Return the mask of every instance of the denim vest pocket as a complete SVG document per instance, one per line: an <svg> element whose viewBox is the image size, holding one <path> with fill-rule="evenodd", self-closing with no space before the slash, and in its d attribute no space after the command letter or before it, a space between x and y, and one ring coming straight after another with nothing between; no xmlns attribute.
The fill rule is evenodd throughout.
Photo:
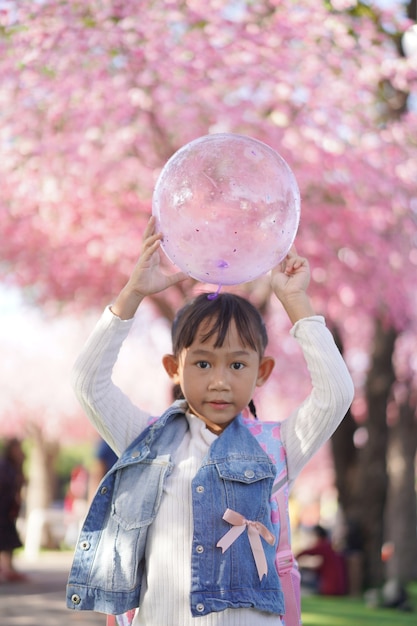
<svg viewBox="0 0 417 626"><path fill-rule="evenodd" d="M152 459L147 458L136 464L125 467L119 470L116 476L114 493L116 494L112 505L112 516L126 531L150 525L156 516L162 496L164 480L172 471L173 465L170 461L170 455L165 454Z"/></svg>
<svg viewBox="0 0 417 626"><path fill-rule="evenodd" d="M230 459L216 463L216 468L223 485L226 492L226 496L227 506L242 514L249 519L256 520L260 520L267 512L269 503L270 493L275 475L275 469L273 465L267 461L254 459Z"/></svg>
<svg viewBox="0 0 417 626"><path fill-rule="evenodd" d="M228 460L216 463L216 465L219 476L225 480L233 480L244 483L249 484L268 478L275 478L275 470L272 464L264 461L239 459L228 459Z"/></svg>

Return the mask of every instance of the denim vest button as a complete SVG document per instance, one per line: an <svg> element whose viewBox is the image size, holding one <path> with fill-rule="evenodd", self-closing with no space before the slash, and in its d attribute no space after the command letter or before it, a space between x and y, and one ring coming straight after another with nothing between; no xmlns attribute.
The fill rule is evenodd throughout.
<svg viewBox="0 0 417 626"><path fill-rule="evenodd" d="M256 473L252 470L246 470L244 473L245 477L249 479L250 479L254 478L255 474Z"/></svg>
<svg viewBox="0 0 417 626"><path fill-rule="evenodd" d="M204 604L200 603L199 602L196 606L196 610L201 613L203 612L205 607L204 608Z"/></svg>
<svg viewBox="0 0 417 626"><path fill-rule="evenodd" d="M106 486L103 486L100 490L100 494L103 495L105 495L107 493L108 489Z"/></svg>
<svg viewBox="0 0 417 626"><path fill-rule="evenodd" d="M73 594L71 597L71 602L76 605L79 605L81 603L81 599L79 595L77 594Z"/></svg>
<svg viewBox="0 0 417 626"><path fill-rule="evenodd" d="M204 552L204 547L202 545L198 545L196 548L197 553L201 554L202 553Z"/></svg>
<svg viewBox="0 0 417 626"><path fill-rule="evenodd" d="M139 457L140 456L140 452L136 451L131 454L131 458L135 458L134 459Z"/></svg>
<svg viewBox="0 0 417 626"><path fill-rule="evenodd" d="M200 485L196 488L196 491L199 493L203 493L204 491L204 486Z"/></svg>
<svg viewBox="0 0 417 626"><path fill-rule="evenodd" d="M86 541L82 541L84 542L81 542L80 546L82 550L86 550L85 551L90 549L90 542Z"/></svg>

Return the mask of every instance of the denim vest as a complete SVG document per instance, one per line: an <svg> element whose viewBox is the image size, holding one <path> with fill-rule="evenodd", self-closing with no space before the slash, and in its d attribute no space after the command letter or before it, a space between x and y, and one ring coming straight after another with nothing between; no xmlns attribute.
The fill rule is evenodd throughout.
<svg viewBox="0 0 417 626"><path fill-rule="evenodd" d="M231 608L252 608L280 615L284 614L284 598L275 562L277 539L279 535L279 516L274 514L271 492L276 476L286 474L285 453L279 438L279 425L245 419L239 415L212 444L192 482L193 531L190 608L194 617ZM120 614L139 605L142 577L144 572L147 531L156 516L163 492L164 482L172 471L171 453L178 447L188 427L186 416L173 405L129 446L102 481L85 520L77 545L67 587L67 606L72 609L97 611L109 614ZM274 546L261 539L268 570L260 581L247 533L243 532L225 552L215 546L232 526L222 518L227 509L232 509L249 520L263 524L276 538ZM269 456L272 438L274 447L273 462Z"/></svg>

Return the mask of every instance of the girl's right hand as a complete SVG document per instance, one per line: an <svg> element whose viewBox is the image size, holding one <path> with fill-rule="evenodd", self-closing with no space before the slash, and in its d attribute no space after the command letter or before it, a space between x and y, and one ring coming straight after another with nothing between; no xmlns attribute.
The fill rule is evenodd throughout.
<svg viewBox="0 0 417 626"><path fill-rule="evenodd" d="M188 278L187 274L180 272L175 273L171 275L167 275L162 272L160 266L160 254L159 249L163 234L155 232L155 218L152 216L149 220L143 235L141 252L137 263L126 285L122 290L111 308L114 314L124 319L129 319L133 316L144 297L160 292L173 285Z"/></svg>

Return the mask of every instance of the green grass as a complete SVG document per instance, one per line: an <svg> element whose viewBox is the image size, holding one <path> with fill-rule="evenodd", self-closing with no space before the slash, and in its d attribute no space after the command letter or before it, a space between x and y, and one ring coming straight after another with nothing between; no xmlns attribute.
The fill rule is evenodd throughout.
<svg viewBox="0 0 417 626"><path fill-rule="evenodd" d="M347 597L334 597L306 596L302 598L302 620L303 626L417 626L417 583L413 583L408 589L413 607L413 612L405 612L394 609L372 608L367 607L364 601L360 599Z"/></svg>

